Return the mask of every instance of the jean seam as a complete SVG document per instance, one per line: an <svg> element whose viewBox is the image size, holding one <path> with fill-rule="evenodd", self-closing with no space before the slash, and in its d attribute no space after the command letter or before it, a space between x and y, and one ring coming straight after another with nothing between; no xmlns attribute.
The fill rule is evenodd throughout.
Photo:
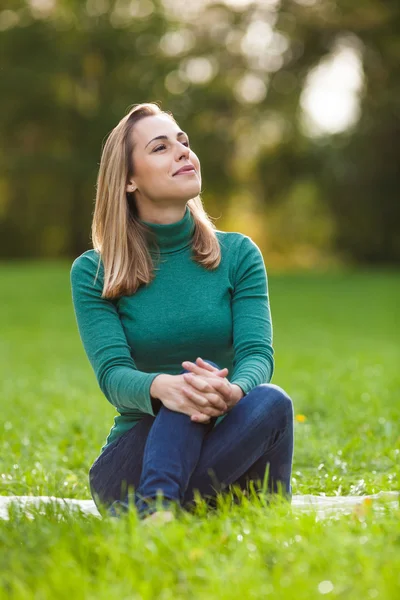
<svg viewBox="0 0 400 600"><path fill-rule="evenodd" d="M232 483L226 483L226 485L231 485L244 473L260 458L267 452L266 446L268 439L265 443L263 450L259 456L248 461L250 463L245 467L235 471L232 478L232 474L228 479L233 479ZM289 426L288 420L284 428L278 428L274 430L276 433L282 434L276 442L268 449L268 453L270 452L274 452L279 445L280 445Z"/></svg>
<svg viewBox="0 0 400 600"><path fill-rule="evenodd" d="M250 462L249 466L244 469L240 469L239 473L237 469L235 472L235 476L233 477L234 481L232 483L247 471L253 464L267 452L267 451L264 445L264 448L260 455L255 459L251 461ZM274 443L272 447L268 448L268 452L275 451L277 446L281 443L282 440L287 429L287 426L283 427L285 428L280 428L274 431L281 433L281 432L284 432L282 436L280 436L278 440ZM230 485L232 484L228 484L226 485Z"/></svg>
<svg viewBox="0 0 400 600"><path fill-rule="evenodd" d="M115 440L95 459L90 469L89 468L89 473L91 472L93 468L99 464L101 459L105 459L107 457L112 454L112 453L118 446L125 434L130 433L130 429L125 432Z"/></svg>
<svg viewBox="0 0 400 600"><path fill-rule="evenodd" d="M284 427L277 428L273 429L275 437L278 433L283 435L279 435L279 439L268 449L268 453L275 452L279 444L281 444L283 438L290 425L292 411L291 404L285 411L286 422ZM245 469L241 468L240 471L236 470L234 474L232 483L225 484L230 486L236 480L251 467L252 464L267 452L266 446L268 441L268 438L263 446L263 450L260 455L248 462L250 463ZM187 489L185 490L184 497L185 497ZM218 458L217 454L214 458Z"/></svg>

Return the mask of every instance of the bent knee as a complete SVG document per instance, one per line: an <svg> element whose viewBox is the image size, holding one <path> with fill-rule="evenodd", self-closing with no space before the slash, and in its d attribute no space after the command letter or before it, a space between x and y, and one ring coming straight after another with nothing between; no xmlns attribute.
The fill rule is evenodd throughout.
<svg viewBox="0 0 400 600"><path fill-rule="evenodd" d="M273 397L274 403L278 405L285 413L290 415L293 414L293 403L291 398L283 388L275 384L269 383L265 383L258 386L257 385L257 389L260 388L264 390L268 397Z"/></svg>

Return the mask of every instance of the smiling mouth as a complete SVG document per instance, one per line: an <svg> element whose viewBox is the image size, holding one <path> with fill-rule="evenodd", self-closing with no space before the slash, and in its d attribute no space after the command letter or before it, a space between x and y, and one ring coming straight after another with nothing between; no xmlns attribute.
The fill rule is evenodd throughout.
<svg viewBox="0 0 400 600"><path fill-rule="evenodd" d="M195 169L190 169L192 170L187 170L176 173L174 176L189 174L191 174L195 173Z"/></svg>
<svg viewBox="0 0 400 600"><path fill-rule="evenodd" d="M188 173L192 173L196 172L195 168L191 165L190 168L186 168L183 170L177 172L173 174L173 176L180 175Z"/></svg>

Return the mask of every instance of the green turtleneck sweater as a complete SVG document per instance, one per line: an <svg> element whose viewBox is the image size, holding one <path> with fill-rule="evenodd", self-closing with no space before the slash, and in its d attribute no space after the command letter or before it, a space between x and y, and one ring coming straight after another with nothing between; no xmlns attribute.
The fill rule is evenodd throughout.
<svg viewBox="0 0 400 600"><path fill-rule="evenodd" d="M217 269L209 271L191 259L191 245L195 224L187 205L184 218L172 224L157 224L141 221L156 233L161 260L157 266L155 279L147 286L142 285L135 294L112 300L101 298L104 271L100 256L93 248L86 251L73 261L70 274L74 309L81 341L103 394L118 412L101 452L113 441L133 426L146 414L155 416L150 390L154 378L160 374L178 375L183 370L182 361L194 361L199 356L229 369L227 379L241 388L245 394L258 385L270 382L274 368L271 321L266 270L261 252L251 238L241 233L214 230L220 245L222 259ZM101 263L98 276L94 284L99 259ZM221 415L216 424L227 415Z"/></svg>

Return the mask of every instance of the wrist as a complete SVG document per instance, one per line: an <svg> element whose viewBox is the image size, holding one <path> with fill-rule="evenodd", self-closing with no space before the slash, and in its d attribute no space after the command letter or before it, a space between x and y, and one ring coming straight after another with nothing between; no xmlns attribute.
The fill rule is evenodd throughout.
<svg viewBox="0 0 400 600"><path fill-rule="evenodd" d="M161 396L160 398L162 388L166 377L164 374L159 374L161 375L158 375L154 378L150 387L150 395L152 399L161 401Z"/></svg>
<svg viewBox="0 0 400 600"><path fill-rule="evenodd" d="M239 402L244 396L245 395L242 389L236 384L231 384L231 388L233 391L233 396L235 403Z"/></svg>

